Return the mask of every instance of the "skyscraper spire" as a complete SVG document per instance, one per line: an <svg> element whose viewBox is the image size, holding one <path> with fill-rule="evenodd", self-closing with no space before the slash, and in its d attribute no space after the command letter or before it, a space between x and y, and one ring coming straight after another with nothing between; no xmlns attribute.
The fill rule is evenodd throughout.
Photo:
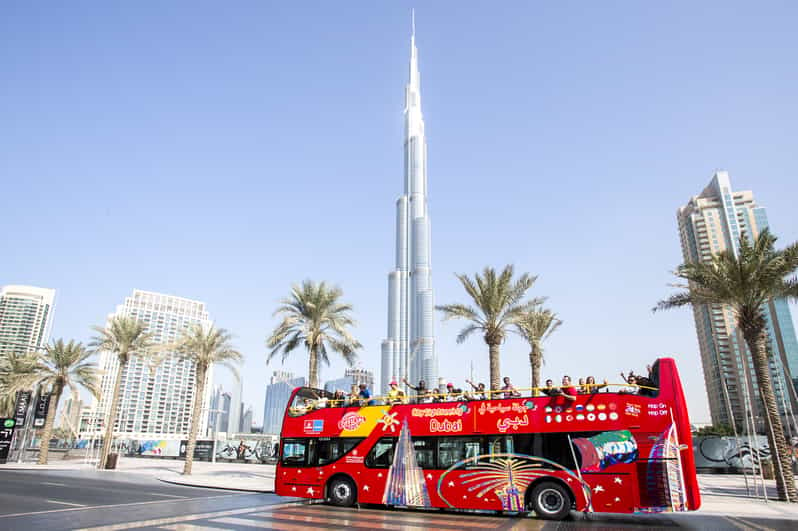
<svg viewBox="0 0 798 531"><path fill-rule="evenodd" d="M431 282L430 241L430 224L427 209L427 151L420 93L420 75L418 67L418 53L415 42L415 14L411 11L411 47L408 82L405 89L404 124L405 128L404 149L404 194L397 200L396 255L395 269L389 274L388 315L388 334L382 345L381 379L383 392L387 391L389 381L407 378L415 384L423 378L430 389L436 387L438 372L438 364L434 349L433 320L434 303Z"/></svg>

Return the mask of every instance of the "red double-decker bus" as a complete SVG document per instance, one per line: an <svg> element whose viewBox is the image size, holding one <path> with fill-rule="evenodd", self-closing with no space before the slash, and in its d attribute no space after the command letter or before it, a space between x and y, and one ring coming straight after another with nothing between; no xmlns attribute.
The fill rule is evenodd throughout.
<svg viewBox="0 0 798 531"><path fill-rule="evenodd" d="M620 513L698 510L700 503L688 415L681 383L673 358L661 358L651 368L653 387L635 392L613 392L614 386L579 395L574 401L562 396L536 396L482 400L359 406L337 403L324 391L302 387L293 392L284 417L275 484L278 495L323 499L340 507L361 503L397 506L521 512L533 511L541 519L563 519L571 510Z"/></svg>

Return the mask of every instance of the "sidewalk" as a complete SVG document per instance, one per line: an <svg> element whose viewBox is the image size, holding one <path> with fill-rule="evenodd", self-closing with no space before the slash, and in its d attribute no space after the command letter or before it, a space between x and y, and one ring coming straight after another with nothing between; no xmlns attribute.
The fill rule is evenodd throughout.
<svg viewBox="0 0 798 531"><path fill-rule="evenodd" d="M744 475L728 475L698 474L698 480L702 498L702 505L698 513L727 516L789 518L798 520L798 503L790 503L775 501L776 495L776 487L775 480L765 480L769 501L762 499L761 480L757 485L759 492L757 496L751 476L748 477L751 496L747 495Z"/></svg>

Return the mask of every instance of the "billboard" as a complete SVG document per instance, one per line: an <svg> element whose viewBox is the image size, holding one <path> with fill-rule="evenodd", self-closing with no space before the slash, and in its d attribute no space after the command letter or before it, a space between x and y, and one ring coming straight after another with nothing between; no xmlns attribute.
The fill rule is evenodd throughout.
<svg viewBox="0 0 798 531"><path fill-rule="evenodd" d="M0 463L6 463L10 448L16 421L12 418L0 418Z"/></svg>
<svg viewBox="0 0 798 531"><path fill-rule="evenodd" d="M19 391L16 396L15 409L15 428L21 428L25 426L26 415L32 396L32 391Z"/></svg>
<svg viewBox="0 0 798 531"><path fill-rule="evenodd" d="M194 459L210 461L212 459L213 449L213 440L198 440L195 442L194 455ZM180 447L180 457L186 458L188 442L187 440L182 440Z"/></svg>
<svg viewBox="0 0 798 531"><path fill-rule="evenodd" d="M138 442L138 449L137 454L144 456L177 457L180 455L181 441L175 440L143 440Z"/></svg>
<svg viewBox="0 0 798 531"><path fill-rule="evenodd" d="M51 395L48 393L41 393L36 402L36 406L33 423L33 427L39 428L44 426L49 408Z"/></svg>

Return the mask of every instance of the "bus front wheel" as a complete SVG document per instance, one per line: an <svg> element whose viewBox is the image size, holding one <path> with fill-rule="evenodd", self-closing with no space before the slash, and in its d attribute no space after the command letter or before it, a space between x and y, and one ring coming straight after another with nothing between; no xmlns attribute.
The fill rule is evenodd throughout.
<svg viewBox="0 0 798 531"><path fill-rule="evenodd" d="M561 520L569 515L571 507L570 497L565 487L557 483L549 481L543 481L535 486L531 494L530 499L531 508L539 518L549 520Z"/></svg>
<svg viewBox="0 0 798 531"><path fill-rule="evenodd" d="M332 479L328 487L328 500L333 505L341 507L349 507L355 504L356 494L354 485L351 480L341 477Z"/></svg>

